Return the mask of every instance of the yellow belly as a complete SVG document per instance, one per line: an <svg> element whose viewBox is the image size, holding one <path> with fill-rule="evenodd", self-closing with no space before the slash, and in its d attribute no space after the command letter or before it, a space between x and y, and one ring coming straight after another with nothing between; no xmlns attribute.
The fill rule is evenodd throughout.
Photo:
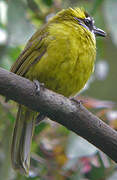
<svg viewBox="0 0 117 180"><path fill-rule="evenodd" d="M51 59L52 57L48 59L46 56L49 56L45 54L45 55L41 61L40 61L30 69L29 74L30 74L29 78L32 79L36 79L45 84L45 87L54 91L58 93L62 94L67 97L72 96L73 96L77 93L83 88L90 76L92 72L94 63L93 62L92 58L90 56L90 59L85 59L85 54L78 57L77 58L74 63L71 57L71 59L65 59L64 61L60 62L60 58L59 57L55 59L56 58ZM51 62L49 63L47 62L51 60ZM69 55L68 58L70 58Z"/></svg>
<svg viewBox="0 0 117 180"><path fill-rule="evenodd" d="M70 37L66 36L59 37L58 35L50 42L45 54L43 56L39 62L31 67L26 76L27 77L32 80L35 79L39 80L39 82L43 82L47 88L52 90L58 93L62 94L67 97L72 96L73 96L77 93L83 88L90 76L92 72L96 53L95 51L95 47L90 40L90 39L83 38L85 39L77 38L74 32L72 36L72 33Z"/></svg>

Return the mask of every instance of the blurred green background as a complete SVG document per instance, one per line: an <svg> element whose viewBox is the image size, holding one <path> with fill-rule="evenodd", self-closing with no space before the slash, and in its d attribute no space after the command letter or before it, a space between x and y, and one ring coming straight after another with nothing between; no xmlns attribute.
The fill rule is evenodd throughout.
<svg viewBox="0 0 117 180"><path fill-rule="evenodd" d="M116 91L117 93L117 60L117 0L0 0L0 66L8 70L19 55L23 49L26 43L33 33L59 11L64 8L81 6L85 8L87 12L94 17L96 26L103 29L107 32L107 38L97 38L97 58L94 73L80 94L78 98L83 100L85 106L116 130L117 128L117 108L116 104L117 100ZM4 102L4 97L0 96L0 180L45 180L117 180L116 164L112 161L104 154L86 141L68 130L64 127L48 119L43 122L37 127L36 127L32 145L30 177L24 177L13 170L11 166L10 155L10 149L13 126L16 116L17 106L14 102L10 101L7 103Z"/></svg>

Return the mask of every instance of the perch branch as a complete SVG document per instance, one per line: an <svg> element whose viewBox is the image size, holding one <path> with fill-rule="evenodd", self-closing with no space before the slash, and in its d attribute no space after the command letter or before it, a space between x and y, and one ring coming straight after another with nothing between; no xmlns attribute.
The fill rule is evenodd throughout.
<svg viewBox="0 0 117 180"><path fill-rule="evenodd" d="M36 91L34 83L27 79L19 76L13 73L7 71L1 68L0 69L0 94L4 96L28 107L29 108L42 113L47 116L52 120L63 125L70 130L84 138L101 150L105 153L113 160L117 163L117 132L110 127L97 117L90 112L80 103L76 103L61 95L51 91L43 87L41 89L39 94L36 93Z"/></svg>

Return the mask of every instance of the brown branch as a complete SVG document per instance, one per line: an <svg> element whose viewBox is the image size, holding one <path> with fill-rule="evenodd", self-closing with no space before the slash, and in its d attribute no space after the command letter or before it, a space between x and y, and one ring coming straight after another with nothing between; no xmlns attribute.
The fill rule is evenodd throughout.
<svg viewBox="0 0 117 180"><path fill-rule="evenodd" d="M34 110L42 113L47 116L51 119L63 125L70 130L74 132L87 140L105 153L112 159L116 162L117 162L117 132L107 125L97 117L91 113L82 105L74 102L61 95L55 93L47 89L42 87L39 94L36 94L35 86L34 83L27 79L21 77L17 75L0 68L0 94L6 96L6 97L26 106Z"/></svg>

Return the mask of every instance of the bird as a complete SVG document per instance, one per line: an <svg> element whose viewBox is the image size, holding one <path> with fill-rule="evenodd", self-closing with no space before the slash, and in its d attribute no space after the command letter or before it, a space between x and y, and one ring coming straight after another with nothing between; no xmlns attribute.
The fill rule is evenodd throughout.
<svg viewBox="0 0 117 180"><path fill-rule="evenodd" d="M96 37L99 36L105 37L106 33L102 30L96 27L94 20L83 8L71 8L64 9L59 12L54 16L44 25L34 33L27 43L24 49L16 60L11 68L11 72L28 79L32 81L36 80L40 83L44 83L45 87L66 97L73 97L80 92L80 91L85 85L91 75L93 71L96 57ZM35 126L35 120L38 113L22 105L18 105L18 109L13 135L11 149L11 159L13 168L18 171L22 174L27 175L29 174L30 164L30 152L31 144Z"/></svg>

